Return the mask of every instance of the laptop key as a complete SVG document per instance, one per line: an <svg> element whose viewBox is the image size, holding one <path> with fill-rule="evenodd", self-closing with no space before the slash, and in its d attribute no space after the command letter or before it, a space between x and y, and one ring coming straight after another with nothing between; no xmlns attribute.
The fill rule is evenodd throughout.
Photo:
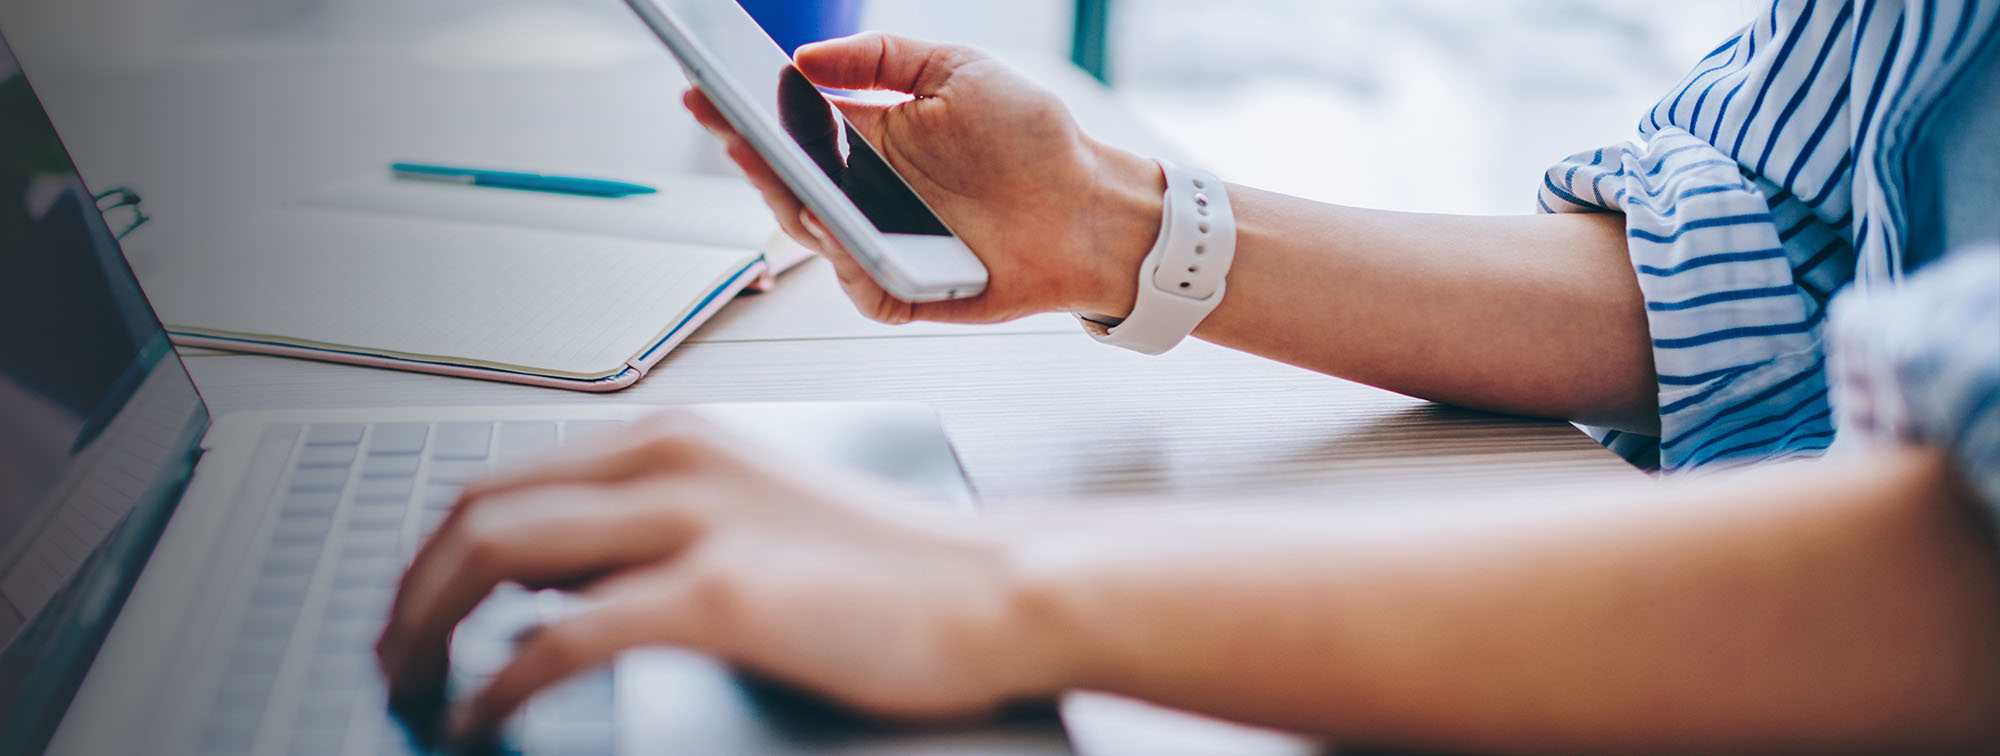
<svg viewBox="0 0 2000 756"><path fill-rule="evenodd" d="M418 471L420 458L414 455L369 457L363 465L362 476L364 480L380 478L414 478Z"/></svg>
<svg viewBox="0 0 2000 756"><path fill-rule="evenodd" d="M319 551L316 544L311 548L289 548L282 551L275 551L267 555L263 565L263 571L270 574L293 575L310 575L318 565Z"/></svg>
<svg viewBox="0 0 2000 756"><path fill-rule="evenodd" d="M302 468L348 468L356 458L357 447L349 445L339 445L337 446L309 446L302 450L297 465Z"/></svg>
<svg viewBox="0 0 2000 756"><path fill-rule="evenodd" d="M429 433L429 425L414 423L376 425L368 447L368 455L373 456L414 456L421 453Z"/></svg>
<svg viewBox="0 0 2000 756"><path fill-rule="evenodd" d="M241 637L289 637L304 605L303 597L295 599L291 598L251 606L246 612L240 632Z"/></svg>
<svg viewBox="0 0 2000 756"><path fill-rule="evenodd" d="M302 601L299 605L281 604L250 607L246 612L243 623L242 638L279 636L288 637L302 607Z"/></svg>
<svg viewBox="0 0 2000 756"><path fill-rule="evenodd" d="M252 596L252 606L267 603L275 604L283 602L295 596L301 596L309 583L309 575L290 575L274 573L266 573L260 576L253 587Z"/></svg>
<svg viewBox="0 0 2000 756"><path fill-rule="evenodd" d="M457 502L464 489L458 484L438 483L433 482L425 487L423 499L423 506L427 509L442 511L449 511Z"/></svg>
<svg viewBox="0 0 2000 756"><path fill-rule="evenodd" d="M351 446L359 444L365 431L365 426L357 424L325 424L311 426L308 430L305 443L309 446L333 446L344 445Z"/></svg>
<svg viewBox="0 0 2000 756"><path fill-rule="evenodd" d="M358 501L384 501L407 502L413 493L414 483L413 478L404 477L402 478L372 478L362 480L357 490L356 497Z"/></svg>
<svg viewBox="0 0 2000 756"><path fill-rule="evenodd" d="M402 507L390 507L380 506L385 502L359 502L351 515L348 526L351 531L363 532L399 531L404 520L404 511Z"/></svg>
<svg viewBox="0 0 2000 756"><path fill-rule="evenodd" d="M338 492L346 483L349 471L345 468L301 468L294 472L291 488L292 492Z"/></svg>
<svg viewBox="0 0 2000 756"><path fill-rule="evenodd" d="M232 664L239 664L246 667L257 666L274 665L283 657L288 645L288 640L280 637L254 637L239 639L231 651Z"/></svg>
<svg viewBox="0 0 2000 756"><path fill-rule="evenodd" d="M296 579L303 578L308 579L318 568L324 544L314 543L300 546L287 547L281 551L275 549L266 555L262 568L264 574L288 577Z"/></svg>
<svg viewBox="0 0 2000 756"><path fill-rule="evenodd" d="M338 505L339 495L338 491L303 491L289 494L279 512L278 523L305 523L330 524L333 518L333 514Z"/></svg>
<svg viewBox="0 0 2000 756"><path fill-rule="evenodd" d="M244 638L259 637L290 636L292 629L303 606L303 599L295 602L281 602L249 607L239 634Z"/></svg>
<svg viewBox="0 0 2000 756"><path fill-rule="evenodd" d="M324 540L331 522L331 517L310 517L281 519L275 526L272 537L273 548L283 548L317 544Z"/></svg>
<svg viewBox="0 0 2000 756"><path fill-rule="evenodd" d="M337 492L310 490L306 491L293 491L287 495L283 507L286 515L314 513L329 514L338 506L340 498ZM344 484L344 475L340 483Z"/></svg>
<svg viewBox="0 0 2000 756"><path fill-rule="evenodd" d="M552 421L515 421L501 423L497 457L501 464L514 464L541 455L557 446L557 424Z"/></svg>
<svg viewBox="0 0 2000 756"><path fill-rule="evenodd" d="M391 580L401 569L403 565L401 559L384 557L358 557L343 561L336 569L334 581L335 587L381 585Z"/></svg>
<svg viewBox="0 0 2000 756"><path fill-rule="evenodd" d="M431 468L429 479L432 483L464 484L488 475L490 471L489 465L482 461L452 460L441 459L434 462Z"/></svg>
<svg viewBox="0 0 2000 756"><path fill-rule="evenodd" d="M343 558L362 556L394 556L398 554L400 535L396 530L372 531L355 530L345 535L341 547Z"/></svg>
<svg viewBox="0 0 2000 756"><path fill-rule="evenodd" d="M333 652L348 651L358 652L367 648L367 644L373 640L381 630L382 623L380 619L358 616L344 616L340 617L329 617L320 630L320 648Z"/></svg>
<svg viewBox="0 0 2000 756"><path fill-rule="evenodd" d="M483 460L488 457L492 434L492 425L487 423L452 423L439 426L433 449L433 456L438 459L473 460Z"/></svg>
<svg viewBox="0 0 2000 756"><path fill-rule="evenodd" d="M365 618L373 621L386 619L387 611L393 598L393 593L385 589L380 590L359 586L342 586L329 597L326 612L328 616Z"/></svg>

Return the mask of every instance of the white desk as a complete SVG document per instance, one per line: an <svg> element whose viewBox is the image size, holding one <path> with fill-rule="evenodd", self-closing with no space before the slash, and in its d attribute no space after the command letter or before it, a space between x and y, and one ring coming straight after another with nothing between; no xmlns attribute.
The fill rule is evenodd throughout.
<svg viewBox="0 0 2000 756"><path fill-rule="evenodd" d="M988 510L1068 507L1086 496L1107 507L1146 496L1147 506L1203 506L1284 496L1330 506L1397 503L1525 484L1589 484L1634 478L1637 473L1567 424L1493 416L1444 408L1203 344L1192 344L1162 358L1146 358L1093 343L1065 316L1043 316L999 327L882 326L860 319L840 296L824 263L817 260L785 276L776 292L739 299L635 388L602 396L274 358L196 351L186 361L215 412L259 409L610 402L666 405L723 401L907 399L936 405ZM680 86L663 58L618 68L535 75L455 69L386 89L347 86L315 80L312 61L229 67L163 80L84 72L74 74L75 91L108 93L105 100L69 99L57 113L92 183L152 186L161 240L192 232L167 216L216 222L238 207L300 192L297 166L374 168L389 155L472 156L535 144L565 165L616 167L621 158L646 164L705 149L675 102ZM1087 754L1296 753L1315 749L1306 741L1174 715L1100 696L1071 696L1064 709L1078 748ZM1168 152L1095 84L1067 65L1027 59L1028 70L1068 98L1085 126L1103 138L1157 154ZM87 115L146 113L148 108L165 121L152 122L154 152L119 146L117 120ZM428 111L490 114L490 129L452 135L422 131ZM208 113L263 114L218 134L191 120L186 97L212 105ZM178 172L234 171L205 193L159 194ZM340 132L306 155L259 128ZM262 112L260 102L326 83L298 108ZM183 134L195 147L161 154L159 134ZM554 146L548 135L583 131L591 138ZM623 121L579 123L580 114L616 114ZM1180 405L1174 396L1200 396L1199 403ZM219 168L213 155L236 156Z"/></svg>
<svg viewBox="0 0 2000 756"><path fill-rule="evenodd" d="M1332 506L1409 502L1511 486L1600 483L1633 479L1635 471L1567 424L1488 415L1445 408L1198 342L1153 359L1098 345L1063 318L1036 319L992 332L919 326L909 334L856 322L823 263L816 261L788 275L774 293L738 300L703 335L675 352L652 375L627 392L601 396L264 357L200 353L186 358L199 386L216 411L277 408L615 402L666 405L715 401L909 399L937 407L986 510L1074 507L1076 497L1097 497L1096 506L1216 506L1227 497L1291 496ZM1317 752L1309 741L1206 721L1107 697L1077 695L1064 700L1065 719L1080 753L1096 756L1200 754L1299 754ZM1168 397L1204 396L1199 406L1182 406Z"/></svg>

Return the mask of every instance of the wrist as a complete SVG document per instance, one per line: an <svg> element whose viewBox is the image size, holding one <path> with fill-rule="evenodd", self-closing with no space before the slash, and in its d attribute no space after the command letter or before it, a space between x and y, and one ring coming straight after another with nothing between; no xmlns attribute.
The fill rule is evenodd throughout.
<svg viewBox="0 0 2000 756"><path fill-rule="evenodd" d="M1013 676L1009 683L1013 699L1045 698L1071 689L1104 687L1106 660L1096 636L1099 629L1088 615L1088 592L1083 586L1084 560L1070 550L1074 541L1022 521L1013 527L1002 526L997 542L1001 544L1005 620L1001 635L1010 639Z"/></svg>
<svg viewBox="0 0 2000 756"><path fill-rule="evenodd" d="M1065 309L1122 318L1129 315L1137 296L1137 273L1160 234L1167 184L1158 162L1120 149L1093 143L1097 169L1088 200L1080 205L1081 221L1089 230L1082 255L1077 256L1084 264L1081 286Z"/></svg>
<svg viewBox="0 0 2000 756"><path fill-rule="evenodd" d="M1071 638L1065 629L1067 623L1052 621L1044 574L1021 568L1028 563L1021 557L1036 550L1037 534L1012 522L954 518L938 521L939 528L925 528L925 536L946 547L948 554L934 573L964 578L937 607L939 639L963 664L959 677L974 700L990 704L1046 699L1083 684Z"/></svg>

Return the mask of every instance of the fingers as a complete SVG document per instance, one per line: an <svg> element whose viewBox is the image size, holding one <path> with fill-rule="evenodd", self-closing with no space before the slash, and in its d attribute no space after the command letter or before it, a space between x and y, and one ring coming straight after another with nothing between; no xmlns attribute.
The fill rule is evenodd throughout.
<svg viewBox="0 0 2000 756"><path fill-rule="evenodd" d="M816 241L798 221L798 215L803 205L791 191L749 143L741 137L724 137L726 154L737 163L771 209L785 234L807 247L815 247Z"/></svg>
<svg viewBox="0 0 2000 756"><path fill-rule="evenodd" d="M616 592L597 605L536 630L519 645L513 658L485 687L469 698L451 718L451 734L459 743L493 731L534 694L585 671L610 663L621 651L652 642L661 634L663 623L675 621L671 612L661 610L662 601L648 600L631 592Z"/></svg>
<svg viewBox="0 0 2000 756"><path fill-rule="evenodd" d="M814 245L835 269L837 279L844 289L854 294L856 288L864 290L875 285L872 279L844 246L824 226L813 211L802 208L795 217L796 221L814 241Z"/></svg>
<svg viewBox="0 0 2000 756"><path fill-rule="evenodd" d="M503 581L530 585L564 583L634 565L671 558L696 537L698 527L692 515L661 500L674 494L659 487L609 489L571 485L542 488L465 502L428 542L406 572L376 650L396 698L433 694L442 684L450 632Z"/></svg>
<svg viewBox="0 0 2000 756"><path fill-rule="evenodd" d="M881 287L842 244L831 233L810 209L804 209L796 216L800 225L816 240L815 246L834 268L839 285L861 313L871 319L888 324L905 324L912 319L913 309L910 304L896 298Z"/></svg>
<svg viewBox="0 0 2000 756"><path fill-rule="evenodd" d="M795 65L816 84L830 88L891 90L922 96L936 95L960 65L985 57L980 52L962 46L938 44L878 33L867 33L800 47L795 56Z"/></svg>
<svg viewBox="0 0 2000 756"><path fill-rule="evenodd" d="M730 126L710 100L698 90L690 89L684 95L684 103L697 120L723 140L727 154L736 162L772 209L781 227L791 238L826 257L833 266L842 289L863 315L880 322L895 324L907 323L914 318L915 307L887 293L797 198L756 150ZM864 134L876 132L884 107L873 104L842 100L837 104Z"/></svg>
<svg viewBox="0 0 2000 756"><path fill-rule="evenodd" d="M688 89L683 96L684 105L699 122L723 141L726 154L736 163L772 210L786 234L802 245L813 247L816 242L796 220L801 203L763 157L734 128L706 96L697 89Z"/></svg>
<svg viewBox="0 0 2000 756"><path fill-rule="evenodd" d="M711 131L720 134L736 134L733 126L699 88L690 88L683 93L683 105L699 123Z"/></svg>

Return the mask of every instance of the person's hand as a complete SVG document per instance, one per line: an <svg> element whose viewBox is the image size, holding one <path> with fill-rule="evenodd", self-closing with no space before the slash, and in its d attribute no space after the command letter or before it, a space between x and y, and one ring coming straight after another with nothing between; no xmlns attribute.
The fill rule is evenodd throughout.
<svg viewBox="0 0 2000 756"><path fill-rule="evenodd" d="M990 272L987 290L975 298L920 304L901 302L880 288L699 91L691 89L684 100L697 119L725 141L728 153L757 185L788 234L831 260L843 288L864 315L890 323L925 320L996 322L1042 312L1070 310L1124 316L1135 298L1138 267L1158 232L1164 181L1154 162L1101 144L1084 135L1059 99L980 51L877 34L867 34L801 47L795 64L814 84L835 89L896 91L915 97L893 105L834 98L852 124L966 242Z"/></svg>
<svg viewBox="0 0 2000 756"><path fill-rule="evenodd" d="M795 460L777 460L685 414L666 414L529 470L478 483L468 490L406 572L377 650L395 700L433 700L442 690L450 632L499 584L511 582L531 588L562 587L583 595L587 608L527 635L508 664L451 716L451 734L463 738L489 732L532 694L639 645L674 645L700 650L879 716L929 718L976 714L1011 700L1054 692L1054 675L1013 615L1004 550L968 516L940 511L867 479Z"/></svg>

